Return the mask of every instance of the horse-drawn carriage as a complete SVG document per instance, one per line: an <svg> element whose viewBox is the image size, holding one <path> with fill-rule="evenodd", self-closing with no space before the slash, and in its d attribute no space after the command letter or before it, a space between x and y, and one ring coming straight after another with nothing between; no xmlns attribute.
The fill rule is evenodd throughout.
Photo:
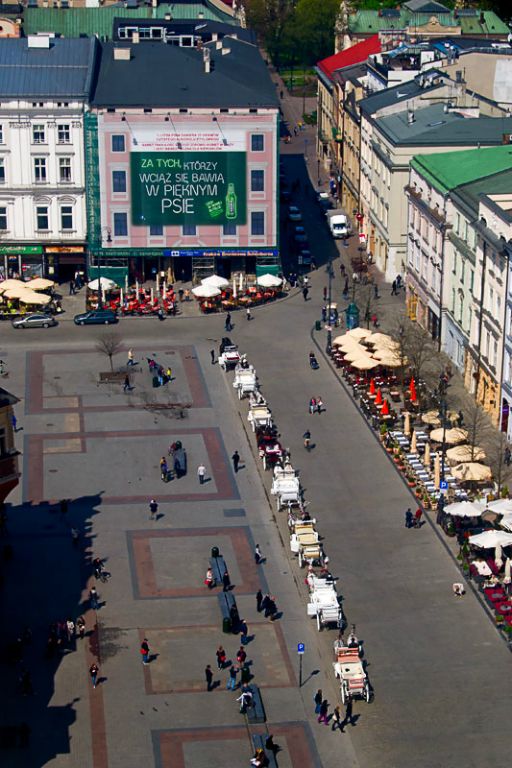
<svg viewBox="0 0 512 768"><path fill-rule="evenodd" d="M358 647L346 647L344 646L337 649L337 658L333 665L335 675L340 681L340 689L342 701L344 705L349 699L357 696L364 698L368 703L371 698L371 690L368 678L364 667L364 663L360 656L360 651Z"/></svg>
<svg viewBox="0 0 512 768"><path fill-rule="evenodd" d="M274 475L271 487L271 494L276 496L276 503L278 512L284 506L292 507L297 506L302 510L302 492L298 475L290 465L286 463L284 467L276 466L274 469Z"/></svg>
<svg viewBox="0 0 512 768"><path fill-rule="evenodd" d="M241 357L237 346L233 344L229 337L223 337L219 349L218 364L225 371L234 369L241 361Z"/></svg>
<svg viewBox="0 0 512 768"><path fill-rule="evenodd" d="M255 369L251 366L247 368L236 364L235 371L235 376L233 386L237 390L239 399L241 399L246 395L250 395L254 393L258 390L258 382Z"/></svg>
<svg viewBox="0 0 512 768"><path fill-rule="evenodd" d="M343 614L339 598L336 591L334 581L328 578L321 578L313 576L308 577L308 583L310 591L310 601L307 606L307 615L316 617L317 627L318 631L329 624L334 625L340 629L343 625Z"/></svg>
<svg viewBox="0 0 512 768"><path fill-rule="evenodd" d="M314 527L313 521L303 521L295 520L293 523L292 532L290 538L290 547L292 552L298 555L298 558L300 567L306 564L315 565L323 565L323 550L322 545L319 540L319 536Z"/></svg>

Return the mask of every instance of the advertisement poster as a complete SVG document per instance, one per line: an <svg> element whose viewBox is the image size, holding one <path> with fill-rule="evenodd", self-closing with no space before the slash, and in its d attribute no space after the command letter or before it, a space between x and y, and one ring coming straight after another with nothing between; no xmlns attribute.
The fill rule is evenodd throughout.
<svg viewBox="0 0 512 768"><path fill-rule="evenodd" d="M237 225L246 223L246 152L207 152L203 151L153 152L131 152L131 177L132 221L133 225L222 225L228 223Z"/></svg>

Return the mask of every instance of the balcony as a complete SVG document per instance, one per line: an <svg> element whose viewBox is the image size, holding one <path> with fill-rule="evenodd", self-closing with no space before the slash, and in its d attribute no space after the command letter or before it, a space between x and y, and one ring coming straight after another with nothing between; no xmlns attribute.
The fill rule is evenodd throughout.
<svg viewBox="0 0 512 768"><path fill-rule="evenodd" d="M18 459L19 451L13 451L7 454L0 455L0 485L13 480L19 478L20 474L18 470Z"/></svg>

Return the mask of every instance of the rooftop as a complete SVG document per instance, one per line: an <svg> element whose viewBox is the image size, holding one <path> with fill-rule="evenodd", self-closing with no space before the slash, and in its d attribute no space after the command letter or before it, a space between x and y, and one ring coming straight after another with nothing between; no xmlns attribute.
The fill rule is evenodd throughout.
<svg viewBox="0 0 512 768"><path fill-rule="evenodd" d="M0 407L5 407L10 405L14 405L19 402L19 399L6 390L0 387Z"/></svg>
<svg viewBox="0 0 512 768"><path fill-rule="evenodd" d="M459 27L463 35L484 36L508 35L510 31L508 27L494 12L485 10L475 10L474 15L466 16L453 11L436 14L428 13L414 12L404 6L393 15L375 10L361 9L350 15L348 24L350 33L354 35L373 35L383 30L400 30L408 28L428 26L433 15L435 16L440 27Z"/></svg>
<svg viewBox="0 0 512 768"><path fill-rule="evenodd" d="M440 13L449 13L450 9L435 0L409 0L403 4L406 8L412 12L417 12L433 14Z"/></svg>
<svg viewBox="0 0 512 768"><path fill-rule="evenodd" d="M114 43L100 44L100 61L95 91L90 102L97 107L174 107L183 108L206 107L279 108L279 103L275 88L258 48L230 37L224 37L223 44L230 52L224 55L211 44L204 47L210 48L212 65L209 73L204 72L203 55L201 50L149 42L131 45L131 60L114 60Z"/></svg>
<svg viewBox="0 0 512 768"><path fill-rule="evenodd" d="M371 115L388 106L406 101L418 95L426 93L438 87L435 81L439 80L441 84L444 84L446 76L440 74L435 70L431 70L428 74L429 81L434 83L431 85L420 85L419 78L415 78L406 82L393 87L378 91L367 97L359 101L359 105L362 112L366 114Z"/></svg>
<svg viewBox="0 0 512 768"><path fill-rule="evenodd" d="M479 203L481 202L482 196L512 193L512 148L508 147L511 152L509 165L507 169L495 174L485 174L485 177L458 187L453 191L453 196L460 199L471 211L476 216L478 215ZM474 151L486 152L490 150L475 150Z"/></svg>
<svg viewBox="0 0 512 768"><path fill-rule="evenodd" d="M253 44L257 43L255 31L246 28L236 27L231 23L208 20L198 23L198 19L174 19L170 21L163 18L147 18L137 19L136 23L130 18L125 18L120 10L120 16L113 19L112 38L119 41L119 33L122 28L135 26L139 29L150 28L156 26L165 30L170 36L189 35L204 42L210 41L214 33L221 39L226 35L233 35L240 39ZM146 41L141 38L141 43Z"/></svg>
<svg viewBox="0 0 512 768"><path fill-rule="evenodd" d="M467 185L491 176L507 171L508 177L508 183L512 188L512 145L502 145L501 146L442 153L431 155L417 155L411 161L411 166L419 173L428 180L430 184L444 194L462 185ZM490 118L480 118L477 120L496 120L501 123L502 119Z"/></svg>
<svg viewBox="0 0 512 768"><path fill-rule="evenodd" d="M68 98L86 99L89 93L94 64L94 53L97 42L94 38L69 40L59 39L52 39L48 48L30 48L28 38L2 39L0 46L0 92L3 98Z"/></svg>
<svg viewBox="0 0 512 768"><path fill-rule="evenodd" d="M331 79L335 71L341 68L366 61L369 55L377 53L381 51L380 37L376 34L370 38L337 53L318 62L317 67L326 75Z"/></svg>

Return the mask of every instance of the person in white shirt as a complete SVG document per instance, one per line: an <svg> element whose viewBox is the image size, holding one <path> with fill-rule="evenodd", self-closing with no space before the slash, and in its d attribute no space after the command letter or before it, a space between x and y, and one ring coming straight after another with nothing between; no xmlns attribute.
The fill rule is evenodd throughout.
<svg viewBox="0 0 512 768"><path fill-rule="evenodd" d="M199 480L199 483L202 484L204 483L206 471L206 467L202 464L201 463L198 467L197 472Z"/></svg>

